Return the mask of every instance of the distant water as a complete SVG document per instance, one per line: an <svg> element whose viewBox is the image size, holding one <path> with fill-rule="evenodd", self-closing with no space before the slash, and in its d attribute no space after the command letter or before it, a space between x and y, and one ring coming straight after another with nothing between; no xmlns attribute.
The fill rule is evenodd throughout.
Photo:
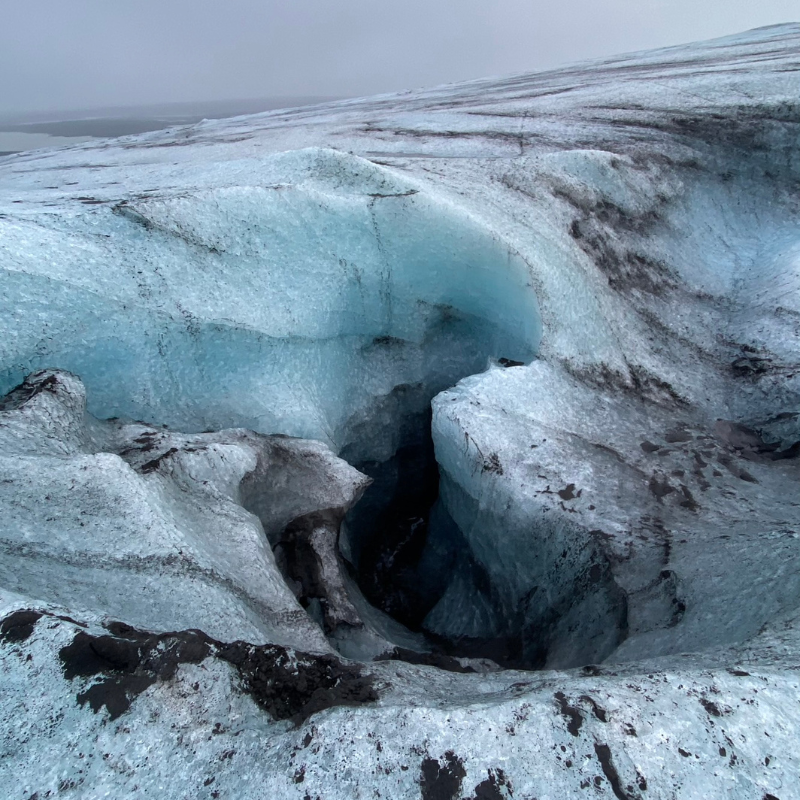
<svg viewBox="0 0 800 800"><path fill-rule="evenodd" d="M53 135L42 132L10 131L4 131L0 129L0 156L29 150L73 144L91 140L92 136L65 136Z"/></svg>
<svg viewBox="0 0 800 800"><path fill-rule="evenodd" d="M0 117L0 156L28 150L78 143L93 139L130 135L198 122L204 119L218 119L279 109L305 106L329 101L336 98L303 96L195 103L184 103L116 108L87 109Z"/></svg>

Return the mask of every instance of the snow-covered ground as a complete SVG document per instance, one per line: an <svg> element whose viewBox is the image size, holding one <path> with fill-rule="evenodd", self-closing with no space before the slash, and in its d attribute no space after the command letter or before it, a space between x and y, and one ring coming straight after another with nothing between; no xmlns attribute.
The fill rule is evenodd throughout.
<svg viewBox="0 0 800 800"><path fill-rule="evenodd" d="M800 26L788 24L701 44L621 57L549 72L233 119L0 159L0 392L9 392L31 372L50 369L13 392L0 408L3 522L0 543L4 690L0 777L9 797L518 798L799 798L800 526ZM448 670L386 658L396 644L434 662L428 642L367 605L352 577L369 546L363 520L402 479L401 463L431 402L433 444L441 478L425 546L401 589L419 583L421 630L457 647ZM497 671L487 660L542 669ZM350 507L339 556L337 528Z"/></svg>

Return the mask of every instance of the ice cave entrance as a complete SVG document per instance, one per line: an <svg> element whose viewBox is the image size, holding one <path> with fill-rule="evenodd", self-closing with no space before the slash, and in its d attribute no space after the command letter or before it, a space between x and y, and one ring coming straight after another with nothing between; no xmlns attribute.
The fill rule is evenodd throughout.
<svg viewBox="0 0 800 800"><path fill-rule="evenodd" d="M443 389L494 364L527 363L535 356L542 329L529 266L489 229L464 212L368 162L328 150L281 155L280 167L293 179L269 185L217 188L179 196L146 197L95 209L85 236L92 243L101 222L111 235L90 261L73 264L79 230L64 243L61 268L81 278L61 282L40 313L20 319L20 331L42 324L19 338L24 351L2 366L0 390L8 390L34 369L57 366L77 373L87 386L92 414L139 419L187 431L242 427L321 440L375 481L348 519L341 550L367 599L409 627L418 628L443 588L450 548L458 546L457 536L439 535L437 553L427 545L432 525L440 532L451 525L436 500L438 475L430 433L430 400ZM33 269L19 279L19 306L47 288Z"/></svg>
<svg viewBox="0 0 800 800"><path fill-rule="evenodd" d="M465 377L494 366L505 367L527 363L535 356L542 328L527 265L491 234L469 218L416 195L405 193L372 197L367 204L376 257L366 272L358 258L348 254L341 259L361 283L345 316L361 325L370 320L372 329L350 341L347 356L340 361L352 381L345 401L328 411L334 447L341 456L375 481L342 526L340 548L346 567L368 601L413 631L425 631L425 618L446 591L459 550L468 547L439 498L439 472L431 436L431 398ZM362 301L365 293L374 297L368 309Z"/></svg>
<svg viewBox="0 0 800 800"><path fill-rule="evenodd" d="M290 415L270 430L327 439L339 455L372 478L373 483L342 525L340 544L343 566L368 601L412 631L425 632L425 618L447 589L459 550L468 547L438 496L439 473L431 435L431 399L465 377L495 366L500 368L527 363L535 356L542 329L528 265L497 238L468 216L415 192L385 192L348 200L346 209L326 203L326 219L313 222L313 229L326 234L311 241L297 258L315 265L308 272L308 303L333 328L323 337L288 343L289 366L282 390L298 392L288 409ZM297 428L298 416L305 414L307 427Z"/></svg>

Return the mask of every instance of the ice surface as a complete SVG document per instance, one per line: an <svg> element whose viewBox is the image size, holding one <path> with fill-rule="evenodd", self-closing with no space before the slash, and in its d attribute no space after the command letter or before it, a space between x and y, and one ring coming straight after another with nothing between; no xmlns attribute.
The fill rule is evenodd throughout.
<svg viewBox="0 0 800 800"><path fill-rule="evenodd" d="M0 160L1 390L6 391L39 366L70 369L84 380L93 414L145 420L104 423L131 433L167 423L183 450L202 440L205 456L181 455L177 474L141 476L107 443L80 444L97 426L59 413L51 424L4 427L7 521L3 602L9 610L33 605L92 624L114 613L143 628L200 625L216 635L274 638L314 653L330 647L312 616L330 626L321 599L301 610L288 587L307 600L309 587L292 585L291 518L274 527L263 520L283 493L242 492L252 468L254 434L199 432L231 427L317 438L353 463L393 465L434 395L432 430L442 489L414 575L438 585L424 630L477 655L492 654L546 670L462 675L398 661L369 663L380 688L378 704L327 710L294 733L257 708L218 659L181 667L174 681L155 683L113 725L74 699L88 684L65 682L56 653L75 633L68 620L41 619L28 643L0 645L10 689L4 731L24 720L27 738L0 737L14 798L70 789L132 797L157 791L285 797L415 797L450 787L457 796L537 797L796 797L799 532L797 506L800 423L800 254L798 25L554 71L227 121ZM177 547L297 615L267 624L226 590L180 583L161 566L149 574L160 605L137 617L110 592L117 575L107 564L126 549L149 554ZM351 637L342 623L330 638L344 653L367 660L390 640L413 649L424 645L365 604L357 593L335 613L366 621ZM331 574L331 519L297 511L309 542L322 535L313 577ZM72 742L96 742L113 766L79 756ZM187 495L179 477L197 458L204 465ZM250 545L228 553L217 538L234 530ZM364 542L347 527L342 545L353 562ZM224 496L195 509L206 479ZM80 571L63 557L79 538L84 556ZM346 575L322 599L355 589ZM86 509L96 521L80 538ZM64 757L49 759L54 738Z"/></svg>
<svg viewBox="0 0 800 800"><path fill-rule="evenodd" d="M743 800L756 796L795 797L797 724L790 703L800 690L796 673L753 668L713 671L682 666L658 670L646 664L631 672L599 670L600 674L546 673L536 677L511 671L487 678L395 663L371 665L386 693L378 705L327 710L293 730L289 722L276 723L243 692L229 664L214 658L180 667L174 680L157 682L132 701L130 710L114 721L75 701L90 681L65 679L57 654L81 629L67 621L44 617L24 644L0 645L4 682L4 712L0 717L0 775L11 799L55 792L132 798L155 795L213 798L215 793L269 800L276 797L367 797L421 798L421 784L459 788L463 797L480 797L476 787L491 787L490 776L503 776L513 795L501 784L495 797L614 797L607 774L631 797L725 797ZM91 635L108 633L95 623L90 623ZM453 702L454 697L475 699L472 703ZM449 783L448 773L461 778Z"/></svg>
<svg viewBox="0 0 800 800"><path fill-rule="evenodd" d="M59 215L45 242L30 243L42 220L25 218L4 224L4 315L14 333L2 346L3 392L34 368L59 367L79 374L89 390L90 411L100 417L124 416L191 430L237 426L320 439L340 449L353 440L352 426L398 384L424 384L427 398L464 375L483 369L489 356L529 360L536 348L540 330L535 299L523 261L466 215L370 163L330 151L313 150L266 160L271 183L136 199L75 216Z"/></svg>
<svg viewBox="0 0 800 800"><path fill-rule="evenodd" d="M180 435L139 423L99 422L86 413L86 392L80 381L69 373L36 373L0 407L0 493L4 522L0 576L3 586L39 602L58 604L82 613L91 612L155 631L199 628L220 639L293 644L324 653L329 647L321 631L301 608L278 569L268 541L299 516L340 507L342 515L363 491L368 480L317 443L234 430L211 434Z"/></svg>

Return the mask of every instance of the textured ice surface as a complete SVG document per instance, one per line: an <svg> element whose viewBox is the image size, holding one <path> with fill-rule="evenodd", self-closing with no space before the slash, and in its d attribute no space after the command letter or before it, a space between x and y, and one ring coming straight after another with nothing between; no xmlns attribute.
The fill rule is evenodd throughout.
<svg viewBox="0 0 800 800"><path fill-rule="evenodd" d="M461 675L396 663L369 665L382 694L378 702L355 708L333 708L316 715L295 729L290 722L274 722L244 691L231 665L215 657L180 666L174 679L154 682L114 721L104 707L97 713L75 700L96 679L66 678L58 654L83 630L69 622L43 616L27 641L0 644L4 680L0 772L8 797L30 797L33 793L83 797L216 796L278 797L417 798L457 798L670 797L795 798L798 768L796 699L799 688L796 671L754 667L731 659L732 670L707 670L685 658L680 664L566 673L501 673L490 676ZM89 635L108 635L96 622L87 619Z"/></svg>
<svg viewBox="0 0 800 800"><path fill-rule="evenodd" d="M424 620L427 631L546 670L465 675L397 661L368 663L380 698L357 708L330 707L294 730L253 703L231 665L215 657L179 666L173 679L152 682L116 721L75 700L95 679L65 677L57 654L75 635L74 623L46 615L27 638L0 644L6 687L0 767L15 799L48 792L89 796L192 796L500 798L793 798L797 790L799 578L800 298L800 28L784 25L709 43L618 58L556 71L227 121L0 160L1 375L5 392L38 367L70 369L84 381L92 414L136 419L101 425L128 437L164 424L188 434L162 433L181 450L177 473L138 475L108 442L76 445L68 423L4 427L4 549L4 608L38 607L97 627L111 616L141 628L200 627L219 640L273 641L313 653L330 652L322 627L362 632L333 642L351 655L370 658L390 640L413 650L420 642L346 594L349 578L331 582L331 519L296 510L305 527L258 532L281 491L261 503L246 483L266 440L242 431L202 434L205 429L239 428L317 438L353 463L387 461L403 442L404 426L434 395L432 431L442 478L426 559L460 542L441 597ZM296 619L272 621L239 594L159 568L137 578L161 604L122 602L109 587L127 586L113 561L176 547ZM305 563L293 543L314 540L325 606L291 566ZM200 460L204 476L183 496L180 475ZM220 533L241 538L244 549L219 548ZM202 507L204 479L219 493ZM199 441L207 455L182 454Z"/></svg>
<svg viewBox="0 0 800 800"><path fill-rule="evenodd" d="M86 414L84 385L69 373L39 372L0 403L0 491L4 522L0 574L3 587L39 601L106 615L149 630L160 631L199 628L219 639L292 644L323 652L330 649L320 630L300 607L278 569L269 545L293 519L321 511L346 510L362 493L368 480L316 442L258 435L239 429L210 434L180 435L139 423L101 422Z"/></svg>
<svg viewBox="0 0 800 800"><path fill-rule="evenodd" d="M484 368L488 356L529 359L538 344L539 328L535 297L522 259L464 213L369 162L332 151L312 150L265 158L245 185L188 191L185 186L90 207L90 213L24 214L3 222L4 314L14 332L2 345L3 391L10 388L32 369L57 366L79 374L89 390L91 412L101 416L122 415L194 430L234 426L322 439L340 448L350 442L360 414L397 384L433 383L429 396L464 375ZM36 235L44 219L55 223L41 241Z"/></svg>

